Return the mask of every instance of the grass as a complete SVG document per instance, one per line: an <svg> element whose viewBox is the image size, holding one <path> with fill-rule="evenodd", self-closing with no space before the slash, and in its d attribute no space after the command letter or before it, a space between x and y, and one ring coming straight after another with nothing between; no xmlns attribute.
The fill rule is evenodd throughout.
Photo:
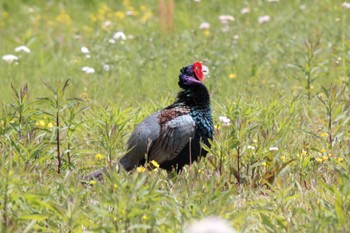
<svg viewBox="0 0 350 233"><path fill-rule="evenodd" d="M2 103L0 117L0 200L0 232L181 232L185 224L206 216L216 215L226 219L240 232L348 232L350 215L349 98L350 59L349 10L342 6L343 1L212 1L176 1L173 8L170 1L34 1L12 1L2 0L0 10L0 55L13 54L19 57L18 64L0 61L0 98ZM216 133L207 157L189 167L179 174L171 177L163 170L145 171L140 169L132 174L114 171L104 183L91 182L88 187L80 184L81 176L104 165L113 165L126 151L125 144L135 125L148 115L172 102L178 90L177 79L179 69L197 59L205 59L211 74L205 82L211 94ZM236 18L225 27L217 18L221 15L231 15ZM123 31L128 39L109 42L116 31ZM31 53L13 51L20 45L29 46ZM258 23L258 18L268 14L272 20L262 24ZM82 71L83 66L94 68L94 74L87 74ZM210 22L210 29L198 29L201 22ZM219 115L230 119L229 126L219 121ZM90 59L80 49L84 46L89 49ZM249 8L250 13L240 14L242 8Z"/></svg>

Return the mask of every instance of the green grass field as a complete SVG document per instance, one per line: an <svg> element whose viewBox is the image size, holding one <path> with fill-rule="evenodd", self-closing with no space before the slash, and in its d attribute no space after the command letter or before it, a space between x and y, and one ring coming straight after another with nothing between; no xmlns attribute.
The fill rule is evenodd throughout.
<svg viewBox="0 0 350 233"><path fill-rule="evenodd" d="M287 0L217 1L125 0L114 1L80 0L76 1L0 0L0 101L0 232L181 232L185 224L207 216L219 216L227 220L239 232L350 232L350 114L350 4L337 0ZM134 127L149 114L172 103L179 89L177 85L179 68L202 59L211 71L205 83L211 94L213 115L216 132L208 156L177 175L169 176L165 171L137 169L134 173L112 172L111 177L102 183L93 181L87 186L81 184L81 177L94 169L117 162L126 152L126 142ZM231 123L221 123L219 116L226 116ZM58 175L59 155L62 159L62 166Z"/></svg>

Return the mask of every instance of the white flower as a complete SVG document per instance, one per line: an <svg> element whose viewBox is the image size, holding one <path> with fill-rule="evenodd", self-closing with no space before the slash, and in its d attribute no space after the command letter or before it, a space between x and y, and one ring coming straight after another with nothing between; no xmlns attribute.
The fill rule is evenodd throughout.
<svg viewBox="0 0 350 233"><path fill-rule="evenodd" d="M119 31L117 32L113 35L113 39L118 40L126 40L127 38L124 32Z"/></svg>
<svg viewBox="0 0 350 233"><path fill-rule="evenodd" d="M250 145L248 145L247 148L253 150L255 149L255 147Z"/></svg>
<svg viewBox="0 0 350 233"><path fill-rule="evenodd" d="M268 2L279 2L279 0L268 0Z"/></svg>
<svg viewBox="0 0 350 233"><path fill-rule="evenodd" d="M29 48L23 45L22 46L16 47L14 51L17 52L21 52L22 51L26 53L30 53L31 52Z"/></svg>
<svg viewBox="0 0 350 233"><path fill-rule="evenodd" d="M199 29L204 30L206 30L210 28L210 24L207 22L202 22L199 27Z"/></svg>
<svg viewBox="0 0 350 233"><path fill-rule="evenodd" d="M104 64L103 66L103 70L108 71L110 70L110 66L108 64Z"/></svg>
<svg viewBox="0 0 350 233"><path fill-rule="evenodd" d="M115 44L116 41L113 39L109 39L108 43L109 42L111 44Z"/></svg>
<svg viewBox="0 0 350 233"><path fill-rule="evenodd" d="M229 15L221 15L220 17L219 15L219 20L220 20L222 24L226 24L235 20L235 18L233 16Z"/></svg>
<svg viewBox="0 0 350 233"><path fill-rule="evenodd" d="M350 9L350 2L344 2L342 5L342 7L346 9Z"/></svg>
<svg viewBox="0 0 350 233"><path fill-rule="evenodd" d="M300 7L300 10L304 11L306 9L306 5L302 4L304 5L300 5L299 9Z"/></svg>
<svg viewBox="0 0 350 233"><path fill-rule="evenodd" d="M270 21L271 19L272 18L268 15L264 15L266 16L260 16L258 19L259 24L265 23Z"/></svg>
<svg viewBox="0 0 350 233"><path fill-rule="evenodd" d="M236 40L240 39L239 38L239 35L235 34L237 35L234 35L233 39Z"/></svg>
<svg viewBox="0 0 350 233"><path fill-rule="evenodd" d="M197 221L186 227L184 232L187 233L236 233L236 232L230 225L227 221L222 219L218 217L208 217L201 220Z"/></svg>
<svg viewBox="0 0 350 233"><path fill-rule="evenodd" d="M250 9L246 7L242 9L241 9L240 13L242 14L246 14L250 12Z"/></svg>
<svg viewBox="0 0 350 233"><path fill-rule="evenodd" d="M230 119L225 116L220 116L219 119L219 121L223 123L224 126L229 126L230 124Z"/></svg>
<svg viewBox="0 0 350 233"><path fill-rule="evenodd" d="M194 2L198 3L202 1L200 0L194 0Z"/></svg>
<svg viewBox="0 0 350 233"><path fill-rule="evenodd" d="M95 73L95 72L94 68L93 68L86 66L84 67L82 67L82 71L83 71L87 74L91 74Z"/></svg>
<svg viewBox="0 0 350 233"><path fill-rule="evenodd" d="M84 54L89 54L90 52L88 48L86 47L81 47L81 52Z"/></svg>
<svg viewBox="0 0 350 233"><path fill-rule="evenodd" d="M19 58L17 56L10 54L2 56L2 58L5 62L10 63L11 63L18 60Z"/></svg>
<svg viewBox="0 0 350 233"><path fill-rule="evenodd" d="M278 151L280 149L277 147L270 147L269 150L272 151Z"/></svg>
<svg viewBox="0 0 350 233"><path fill-rule="evenodd" d="M106 21L104 21L103 24L104 27L108 27L112 25L112 22L108 20Z"/></svg>

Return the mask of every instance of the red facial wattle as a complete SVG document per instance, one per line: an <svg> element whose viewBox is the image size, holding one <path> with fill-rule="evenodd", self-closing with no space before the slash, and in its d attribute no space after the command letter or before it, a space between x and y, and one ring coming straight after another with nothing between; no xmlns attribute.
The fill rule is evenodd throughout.
<svg viewBox="0 0 350 233"><path fill-rule="evenodd" d="M192 70L197 78L198 80L203 81L204 79L204 75L202 71L202 64L199 62L195 62L192 66Z"/></svg>

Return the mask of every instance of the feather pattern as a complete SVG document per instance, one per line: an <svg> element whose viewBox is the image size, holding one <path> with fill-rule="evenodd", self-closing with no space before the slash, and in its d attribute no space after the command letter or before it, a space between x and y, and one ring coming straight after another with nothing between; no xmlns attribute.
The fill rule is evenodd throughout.
<svg viewBox="0 0 350 233"><path fill-rule="evenodd" d="M179 80L178 84L182 89L177 96L177 100L171 105L158 112L153 113L138 125L132 133L127 143L128 151L125 156L120 159L119 163L128 171L138 166L142 165L147 161L155 160L163 168L170 171L174 169L178 172L182 167L195 161L201 156L205 156L207 152L201 149L201 142L210 147L209 139L213 139L214 129L212 119L210 104L210 98L208 90L202 82L204 80L204 76L198 68L203 67L198 62L191 65L184 67L180 70ZM93 177L97 176L95 171Z"/></svg>

